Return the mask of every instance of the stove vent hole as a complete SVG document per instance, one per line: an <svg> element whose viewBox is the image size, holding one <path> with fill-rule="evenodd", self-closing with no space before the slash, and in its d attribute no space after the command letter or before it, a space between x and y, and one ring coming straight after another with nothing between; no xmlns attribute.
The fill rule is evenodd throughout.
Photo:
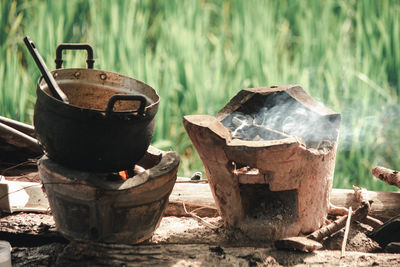
<svg viewBox="0 0 400 267"><path fill-rule="evenodd" d="M241 184L239 186L243 209L246 214L245 215L248 219L272 221L278 223L290 223L296 221L298 217L298 207L297 200L298 194L297 190L277 191L271 191L268 184Z"/></svg>

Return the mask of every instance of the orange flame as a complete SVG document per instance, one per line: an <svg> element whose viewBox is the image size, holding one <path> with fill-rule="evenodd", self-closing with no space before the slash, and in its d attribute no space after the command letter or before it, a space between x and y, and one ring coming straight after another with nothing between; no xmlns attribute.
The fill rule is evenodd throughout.
<svg viewBox="0 0 400 267"><path fill-rule="evenodd" d="M122 180L126 180L129 176L128 177L128 173L125 169L124 171L120 171L119 174Z"/></svg>

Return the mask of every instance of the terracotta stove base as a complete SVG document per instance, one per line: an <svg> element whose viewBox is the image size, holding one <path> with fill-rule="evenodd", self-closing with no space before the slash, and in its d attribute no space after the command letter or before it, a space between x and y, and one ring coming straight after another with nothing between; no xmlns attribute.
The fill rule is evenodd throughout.
<svg viewBox="0 0 400 267"><path fill-rule="evenodd" d="M337 135L340 122L340 115L320 105L307 94L301 87L288 85L245 89L239 92L216 116L200 115L192 115L183 117L183 124L204 165L209 184L219 211L227 228L242 232L252 239L269 241L291 236L313 232L323 225L327 215L334 171L337 142ZM303 124L307 126L303 136L289 134L289 130L283 132L284 125L283 120L289 117L295 127L290 128L292 132ZM297 117L298 110L304 110L303 117ZM274 107L280 107L284 109L280 114ZM256 119L263 117L261 127ZM318 124L308 118L317 118ZM291 110L286 109L290 105L296 108ZM276 117L277 112L282 117ZM237 128L230 128L233 124Z"/></svg>
<svg viewBox="0 0 400 267"><path fill-rule="evenodd" d="M65 167L44 156L39 160L38 165L39 174L45 188L58 231L69 239L98 241L96 242L135 244L150 238L159 224L175 182L179 160L177 153L173 152L163 152L150 146L146 154L138 164L145 168L144 172L126 180L108 181L109 174L101 173L92 173L73 170Z"/></svg>

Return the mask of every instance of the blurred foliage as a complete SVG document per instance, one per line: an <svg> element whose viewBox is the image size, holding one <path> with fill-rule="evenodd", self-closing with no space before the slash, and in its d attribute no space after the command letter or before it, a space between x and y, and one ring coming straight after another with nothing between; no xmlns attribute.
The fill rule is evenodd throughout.
<svg viewBox="0 0 400 267"><path fill-rule="evenodd" d="M343 115L335 175L334 186L348 188L353 184L376 190L396 190L371 177L370 170L376 163L395 169L400 169L398 153L400 146L399 108L400 76L400 1L378 0L336 0L246 1L238 0L148 1L74 0L62 1L20 0L0 0L0 115L31 123L35 98L35 84L40 74L23 45L22 39L25 34L31 36L48 65L52 68L57 44L64 42L88 42L95 48L96 68L120 73L140 79L157 89L161 98L153 144L159 148L176 150L181 157L180 175L189 175L203 167L182 126L182 116L190 114L216 114L241 88L280 84L300 84L314 98ZM71 52L66 55L66 67L85 67L84 54Z"/></svg>

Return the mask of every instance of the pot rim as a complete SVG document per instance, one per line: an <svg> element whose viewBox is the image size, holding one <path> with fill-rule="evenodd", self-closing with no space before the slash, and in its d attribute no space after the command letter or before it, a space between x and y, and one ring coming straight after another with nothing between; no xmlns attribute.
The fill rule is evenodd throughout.
<svg viewBox="0 0 400 267"><path fill-rule="evenodd" d="M145 97L151 100L150 104L145 106L145 111L157 106L160 101L160 97L155 89L151 86L144 82L128 76L113 72L106 71L98 69L76 68L68 68L64 69L57 69L50 71L50 72L58 83L57 77L59 72L63 72L65 71L78 73L85 72L93 72L99 75L113 76L117 77L122 80L127 80L136 82L149 89L153 94L153 98L147 94L142 93ZM48 87L44 80L43 76L39 76L37 83L37 89L41 91L46 98L55 103L61 104L64 108L65 107L76 110L83 111L105 114L106 112L105 110L86 108L73 105L65 103L48 94L44 89ZM90 82L97 84L107 85L111 87L115 87L119 83L113 82L107 82L107 80L100 81L96 82L92 80L86 79L81 81ZM124 111L116 111L111 114L125 115L139 112L136 110L126 110ZM117 87L127 89L124 92L132 90L131 88L120 85ZM74 78L78 81L79 81L79 78ZM72 83L75 80L71 79ZM147 115L147 112L143 113Z"/></svg>

